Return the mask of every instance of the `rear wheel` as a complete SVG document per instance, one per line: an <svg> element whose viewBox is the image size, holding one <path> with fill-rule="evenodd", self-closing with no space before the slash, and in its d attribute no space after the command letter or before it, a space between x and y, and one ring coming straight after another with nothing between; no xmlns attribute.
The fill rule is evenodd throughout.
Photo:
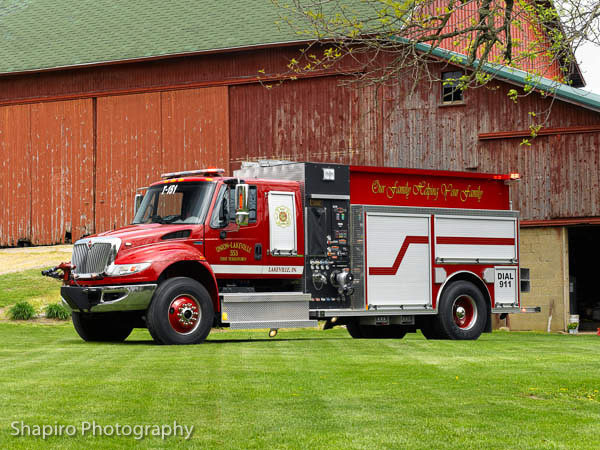
<svg viewBox="0 0 600 450"><path fill-rule="evenodd" d="M214 315L214 310L211 298L205 287L193 279L182 277L168 279L162 283L155 292L152 302L148 310L147 319L148 330L156 342L163 344L197 344L203 342L209 333L213 323Z"/></svg>
<svg viewBox="0 0 600 450"><path fill-rule="evenodd" d="M86 341L111 342L119 342L123 341L129 336L133 329L133 325L128 320L117 313L90 313L72 312L72 319L75 329L82 339Z"/></svg>
<svg viewBox="0 0 600 450"><path fill-rule="evenodd" d="M407 332L406 328L400 325L384 325L380 326L368 325L360 325L360 319L353 319L348 322L346 326L350 335L356 339L400 339L404 337Z"/></svg>
<svg viewBox="0 0 600 450"><path fill-rule="evenodd" d="M481 292L473 283L466 281L456 281L449 285L444 291L441 297L435 324L434 329L439 333L442 338L461 340L473 340L478 338L484 330L488 315L488 311L485 300Z"/></svg>

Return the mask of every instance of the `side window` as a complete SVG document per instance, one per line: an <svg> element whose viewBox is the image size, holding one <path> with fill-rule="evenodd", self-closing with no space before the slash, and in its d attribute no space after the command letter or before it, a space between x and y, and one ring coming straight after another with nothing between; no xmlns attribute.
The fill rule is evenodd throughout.
<svg viewBox="0 0 600 450"><path fill-rule="evenodd" d="M460 86L460 79L463 75L463 73L458 71L451 72L442 72L442 102L446 103L463 102L463 92Z"/></svg>
<svg viewBox="0 0 600 450"><path fill-rule="evenodd" d="M229 189L225 186L222 186L219 192L210 222L210 228L221 228L225 225L225 221L231 222L235 222L235 189ZM249 223L257 223L257 187L253 185L249 185L249 192L248 202L249 210Z"/></svg>
<svg viewBox="0 0 600 450"><path fill-rule="evenodd" d="M251 184L249 187L248 201L249 213L249 223L256 223L257 219L257 187ZM235 205L235 189L231 189L229 193L229 205ZM229 209L229 217L230 221L235 221L235 206Z"/></svg>
<svg viewBox="0 0 600 450"><path fill-rule="evenodd" d="M226 225L227 216L230 209L228 206L229 202L229 198L225 198L225 194L227 190L226 186L222 186L218 194L211 218L209 224L211 228L221 228ZM234 212L234 218L235 216L235 210Z"/></svg>

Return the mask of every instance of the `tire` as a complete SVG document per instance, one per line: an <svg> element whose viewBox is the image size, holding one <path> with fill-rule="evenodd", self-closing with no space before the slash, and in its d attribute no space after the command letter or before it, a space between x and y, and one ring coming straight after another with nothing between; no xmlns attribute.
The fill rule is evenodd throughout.
<svg viewBox="0 0 600 450"><path fill-rule="evenodd" d="M214 318L214 310L211 298L207 290L200 283L190 278L179 277L168 279L159 285L155 292L147 314L147 324L149 332L155 341L160 344L171 345L199 344L205 340L211 330Z"/></svg>
<svg viewBox="0 0 600 450"><path fill-rule="evenodd" d="M429 340L434 340L441 339L440 333L436 330L435 325L436 316L425 316L421 318L421 322L420 329L424 337Z"/></svg>
<svg viewBox="0 0 600 450"><path fill-rule="evenodd" d="M377 326L369 325L362 325L359 323L359 319L349 320L346 326L350 335L356 339L401 339L406 335L407 331L405 327L398 325Z"/></svg>
<svg viewBox="0 0 600 450"><path fill-rule="evenodd" d="M473 283L466 281L457 281L450 284L444 291L441 297L436 318L433 329L439 334L440 338L456 340L474 340L478 338L484 330L489 312L482 293Z"/></svg>
<svg viewBox="0 0 600 450"><path fill-rule="evenodd" d="M88 313L72 312L72 319L75 329L79 335L84 341L97 342L122 342L129 336L133 329L133 325L123 317L116 313Z"/></svg>

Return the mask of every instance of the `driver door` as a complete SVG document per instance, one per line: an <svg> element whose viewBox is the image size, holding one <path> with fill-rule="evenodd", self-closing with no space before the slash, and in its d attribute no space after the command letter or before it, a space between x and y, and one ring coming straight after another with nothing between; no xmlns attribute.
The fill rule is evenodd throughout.
<svg viewBox="0 0 600 450"><path fill-rule="evenodd" d="M260 211L262 211L263 205L258 186L250 184L248 198L249 202L249 222L247 226L239 227L235 224L235 199L234 190L224 184L220 186L212 213L207 222L208 226L205 229L205 255L211 266L217 278L238 278L245 276L249 278L260 278L262 274L267 242L263 242L261 230L262 223Z"/></svg>

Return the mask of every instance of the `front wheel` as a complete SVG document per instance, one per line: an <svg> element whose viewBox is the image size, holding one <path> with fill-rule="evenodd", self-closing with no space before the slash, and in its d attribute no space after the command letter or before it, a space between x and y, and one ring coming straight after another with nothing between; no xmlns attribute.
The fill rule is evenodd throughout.
<svg viewBox="0 0 600 450"><path fill-rule="evenodd" d="M203 342L211 330L214 317L214 310L211 298L205 287L193 279L182 277L167 279L159 286L154 295L147 316L147 324L149 332L157 343L170 345L175 344L197 344Z"/></svg>
<svg viewBox="0 0 600 450"><path fill-rule="evenodd" d="M129 336L133 329L133 325L123 316L116 313L90 313L72 312L72 319L75 329L82 339L86 341L97 342L122 342Z"/></svg>
<svg viewBox="0 0 600 450"><path fill-rule="evenodd" d="M484 330L487 321L488 311L485 300L481 292L473 283L466 281L456 281L449 285L444 291L441 297L438 309L438 314L434 328L439 335L444 338L458 340L474 340L478 338Z"/></svg>

